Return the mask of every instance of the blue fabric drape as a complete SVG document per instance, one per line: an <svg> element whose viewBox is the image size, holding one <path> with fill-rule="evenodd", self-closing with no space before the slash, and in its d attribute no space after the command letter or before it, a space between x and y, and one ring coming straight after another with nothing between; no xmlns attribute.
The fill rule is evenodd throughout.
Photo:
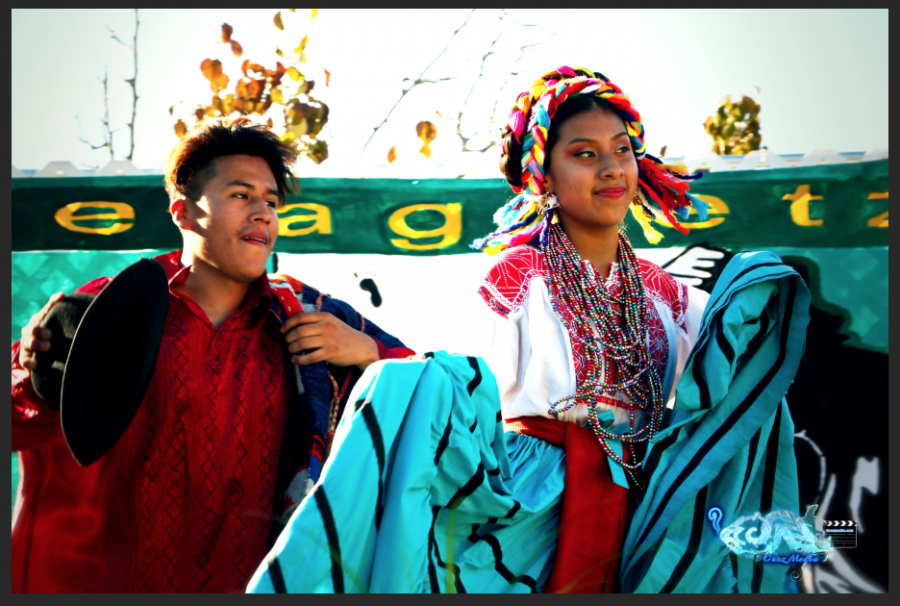
<svg viewBox="0 0 900 606"><path fill-rule="evenodd" d="M438 352L423 360L379 362L356 385L336 434L332 453L313 492L302 502L268 556L249 583L248 592L539 592L552 568L564 480L564 451L538 439L503 431L496 381L481 359ZM810 295L799 276L771 253L743 253L733 259L720 278L704 314L701 331L678 388L675 407L644 459L652 475L647 495L633 515L625 542L620 578L624 592L722 592L781 591L786 572L784 566L759 564L730 555L705 516L712 504L724 510L723 526L741 514L798 508L796 466L793 454L793 425L783 397L797 369L804 347Z"/></svg>
<svg viewBox="0 0 900 606"><path fill-rule="evenodd" d="M504 434L495 378L481 359L436 352L419 361L379 362L375 372L367 372L356 386L335 435L332 452L313 491L298 507L269 555L249 583L248 592L414 592L537 592L549 574L556 538L564 476L564 451L541 440L516 434Z"/></svg>
<svg viewBox="0 0 900 606"><path fill-rule="evenodd" d="M675 406L665 430L656 435L648 449L645 462L652 475L647 495L634 514L626 538L620 578L623 592L780 592L788 569L782 565L765 564L732 555L717 536L706 514L713 505L723 509L722 528L741 515L778 510L798 511L798 485L791 416L784 396L796 373L804 350L810 295L800 276L771 252L747 252L734 257L718 280L702 319L700 332L678 387Z"/></svg>

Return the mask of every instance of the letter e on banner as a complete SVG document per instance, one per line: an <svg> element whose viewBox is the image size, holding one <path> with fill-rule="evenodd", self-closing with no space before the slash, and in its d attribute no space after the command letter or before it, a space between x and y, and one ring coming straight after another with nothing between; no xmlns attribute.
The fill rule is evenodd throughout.
<svg viewBox="0 0 900 606"><path fill-rule="evenodd" d="M285 206L277 211L280 216L289 210L296 209L308 210L316 213L311 215L297 215L280 218L278 235L290 237L306 235L316 232L323 234L332 234L332 225L330 209L324 205L309 203L297 203ZM307 227L291 228L292 224L313 223Z"/></svg>
<svg viewBox="0 0 900 606"><path fill-rule="evenodd" d="M726 215L730 213L729 207L722 199L715 196L700 194L694 194L694 196L706 202L710 207L708 211L708 220L697 222L683 221L681 224L691 230L711 228L719 225L726 221L726 217L713 215ZM692 206L688 210L690 217L695 217L698 213ZM675 229L667 223L661 222L657 222L660 226L672 229Z"/></svg>
<svg viewBox="0 0 900 606"><path fill-rule="evenodd" d="M730 213L728 205L721 199L717 197L708 195L698 194L694 196L710 205L708 212L708 220L694 223L686 221L685 225L690 229L704 229L714 227L725 222L726 218L722 216L713 216L716 215L725 215ZM697 212L692 206L689 210L690 215L695 215Z"/></svg>
<svg viewBox="0 0 900 606"><path fill-rule="evenodd" d="M121 233L132 228L134 224L130 223L116 222L106 227L92 227L78 224L74 222L106 220L107 221L124 220L134 220L135 214L133 207L125 203L98 201L90 201L86 202L75 202L62 207L55 213L54 218L59 225L71 231L99 235L111 235ZM75 215L74 213L83 208L97 208L95 207L112 209L113 212L89 215Z"/></svg>
<svg viewBox="0 0 900 606"><path fill-rule="evenodd" d="M396 247L407 250L430 250L447 248L457 243L461 236L462 222L461 218L462 210L460 203L449 203L445 204L417 204L401 208L394 212L388 219L388 226L395 233L405 238L391 239L391 243ZM428 230L417 230L412 228L407 224L406 219L413 212L428 210L440 212L445 218L445 224L439 228ZM438 237L443 237L439 242L427 244L419 244L413 243L408 239L418 239Z"/></svg>

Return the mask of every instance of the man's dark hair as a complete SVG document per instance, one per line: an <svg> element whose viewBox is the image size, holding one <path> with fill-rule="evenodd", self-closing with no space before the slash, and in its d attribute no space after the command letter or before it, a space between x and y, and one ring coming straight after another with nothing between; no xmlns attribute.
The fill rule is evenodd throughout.
<svg viewBox="0 0 900 606"><path fill-rule="evenodd" d="M214 176L211 164L216 158L229 155L246 155L258 157L266 161L276 181L279 194L279 205L284 204L288 193L294 194L299 192L298 182L291 169L298 156L293 147L282 141L264 125L254 125L245 116L234 119L214 119L203 121L194 126L179 142L169 155L165 171L165 184L167 192L172 200L180 198L196 201L201 197L206 182Z"/></svg>

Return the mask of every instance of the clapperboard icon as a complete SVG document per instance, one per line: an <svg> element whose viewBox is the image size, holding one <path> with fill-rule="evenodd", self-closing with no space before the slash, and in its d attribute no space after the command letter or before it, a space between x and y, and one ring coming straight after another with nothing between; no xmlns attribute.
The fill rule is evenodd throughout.
<svg viewBox="0 0 900 606"><path fill-rule="evenodd" d="M852 520L825 520L823 523L823 530L826 537L831 537L834 548L857 548L857 522Z"/></svg>

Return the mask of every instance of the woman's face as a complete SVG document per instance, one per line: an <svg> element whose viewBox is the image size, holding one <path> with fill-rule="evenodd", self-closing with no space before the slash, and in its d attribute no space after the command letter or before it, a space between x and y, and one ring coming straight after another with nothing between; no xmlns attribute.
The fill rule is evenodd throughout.
<svg viewBox="0 0 900 606"><path fill-rule="evenodd" d="M550 153L550 168L546 176L546 191L556 195L559 203L559 218L565 230L576 229L582 232L605 232L617 227L623 219L636 192L638 172L637 164L623 120L614 113L598 108L571 117L561 126L557 140Z"/></svg>

